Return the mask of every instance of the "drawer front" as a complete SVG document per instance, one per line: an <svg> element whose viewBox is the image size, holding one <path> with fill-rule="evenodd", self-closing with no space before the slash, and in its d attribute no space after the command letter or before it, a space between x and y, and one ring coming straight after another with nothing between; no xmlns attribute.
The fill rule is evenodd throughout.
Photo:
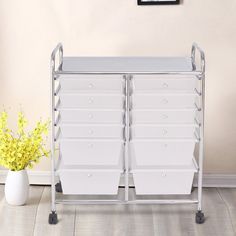
<svg viewBox="0 0 236 236"><path fill-rule="evenodd" d="M122 124L124 121L124 111L120 110L108 110L110 111L102 110L61 110L60 113L61 117L61 121L67 123L94 123L104 123Z"/></svg>
<svg viewBox="0 0 236 236"><path fill-rule="evenodd" d="M194 138L194 132L196 128L197 127L191 126L164 126L146 125L136 125L131 127L131 137L134 138Z"/></svg>
<svg viewBox="0 0 236 236"><path fill-rule="evenodd" d="M174 91L178 92L179 91L185 91L194 92L195 88L198 89L199 87L199 83L197 79L193 76L192 78L191 76L187 77L181 76L182 77L176 76L169 76L161 75L163 76L153 75L138 75L133 78L132 82L133 88L133 92L146 92L144 91L151 92L163 91L162 92Z"/></svg>
<svg viewBox="0 0 236 236"><path fill-rule="evenodd" d="M134 182L136 194L147 195L145 194L153 195L157 195L180 194L190 194L194 175L194 171L187 171L183 169L182 171L177 171L173 169L174 170L168 170L144 171L146 170L135 172L133 174ZM154 180L156 184L152 184Z"/></svg>
<svg viewBox="0 0 236 236"><path fill-rule="evenodd" d="M132 110L131 113L131 120L132 124L141 123L157 123L166 124L170 123L187 124L191 124L195 122L194 120L197 112L193 109L188 109L190 110Z"/></svg>
<svg viewBox="0 0 236 236"><path fill-rule="evenodd" d="M61 133L63 138L89 138L112 138L123 139L124 133L124 128L123 126L109 125L84 125L86 124L80 125L76 125L62 124L64 125L60 125Z"/></svg>
<svg viewBox="0 0 236 236"><path fill-rule="evenodd" d="M197 96L193 94L188 94L168 95L154 95L156 94L148 95L142 94L140 95L132 95L132 108L135 109L190 109L195 108L195 102L197 102Z"/></svg>
<svg viewBox="0 0 236 236"><path fill-rule="evenodd" d="M116 170L112 171L100 170L77 170L63 169L59 171L59 174L62 185L63 194L100 194L117 194L120 177L120 171Z"/></svg>
<svg viewBox="0 0 236 236"><path fill-rule="evenodd" d="M125 97L122 95L107 95L101 94L103 95L81 94L80 95L74 94L61 94L60 97L60 104L61 108L83 108L88 109L92 108L103 109L122 109L124 106Z"/></svg>
<svg viewBox="0 0 236 236"><path fill-rule="evenodd" d="M65 165L104 165L119 166L124 152L124 145L123 141L109 140L60 140L60 149L62 158Z"/></svg>
<svg viewBox="0 0 236 236"><path fill-rule="evenodd" d="M133 162L133 166L149 166L172 165L188 165L192 163L193 156L195 147L195 141L167 141L145 140L132 140L130 144L131 158Z"/></svg>
<svg viewBox="0 0 236 236"><path fill-rule="evenodd" d="M59 79L61 87L61 91L75 91L73 92L79 91L77 92L86 91L97 92L101 91L114 92L122 93L124 92L124 88L125 82L122 76L118 75L77 75L73 76L63 76L63 77Z"/></svg>

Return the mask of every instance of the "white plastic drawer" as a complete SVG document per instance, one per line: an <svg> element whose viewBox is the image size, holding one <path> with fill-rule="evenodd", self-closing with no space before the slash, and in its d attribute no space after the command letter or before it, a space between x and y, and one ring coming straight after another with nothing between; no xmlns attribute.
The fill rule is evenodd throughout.
<svg viewBox="0 0 236 236"><path fill-rule="evenodd" d="M165 167L158 169L148 170L142 169L144 170L133 170L133 174L135 189L137 195L158 195L181 194L190 194L194 176L194 172L196 172L196 168L192 165L193 166L181 167L175 167L169 168Z"/></svg>
<svg viewBox="0 0 236 236"><path fill-rule="evenodd" d="M123 139L124 133L124 126L118 125L104 125L106 124L100 125L84 124L80 125L70 124L59 124L60 126L61 133L61 137L66 138L70 137L73 138L114 138Z"/></svg>
<svg viewBox="0 0 236 236"><path fill-rule="evenodd" d="M179 76L151 75L135 75L132 81L133 88L133 92L158 92L156 91L163 92L170 92L168 91L176 92L185 91L194 92L195 88L199 90L199 82L197 78L193 76Z"/></svg>
<svg viewBox="0 0 236 236"><path fill-rule="evenodd" d="M183 110L132 110L131 113L131 118L132 124L141 123L157 123L166 124L171 123L184 124L194 123L195 118L196 114L196 109L187 109Z"/></svg>
<svg viewBox="0 0 236 236"><path fill-rule="evenodd" d="M107 92L112 92L123 93L124 91L124 85L125 83L123 77L120 75L69 75L67 76L63 76L59 79L61 87L60 91L62 92L66 91L79 92L85 91L98 92L102 91Z"/></svg>
<svg viewBox="0 0 236 236"><path fill-rule="evenodd" d="M119 170L92 170L94 169L89 170L73 169L65 168L59 170L59 175L61 182L62 186L63 194L88 194L86 195L94 194L101 195L105 194L114 195L118 193L118 189L121 171Z"/></svg>
<svg viewBox="0 0 236 236"><path fill-rule="evenodd" d="M125 97L123 95L115 94L117 95L105 94L60 94L60 107L63 108L81 108L88 109L92 108L103 109L122 109L124 106Z"/></svg>
<svg viewBox="0 0 236 236"><path fill-rule="evenodd" d="M67 123L65 122L72 123L106 123L122 124L124 121L124 111L120 110L95 110L77 109L71 110L68 109L64 110L60 110L61 121Z"/></svg>
<svg viewBox="0 0 236 236"><path fill-rule="evenodd" d="M124 144L122 140L112 140L108 139L104 140L99 140L93 139L89 140L85 140L61 139L60 142L60 149L63 162L66 165L107 165L118 166L123 156L124 150Z"/></svg>
<svg viewBox="0 0 236 236"><path fill-rule="evenodd" d="M130 153L133 164L133 166L147 166L170 165L187 165L191 164L194 152L195 146L195 140L183 141L178 140L174 141L167 140L169 141L149 140L132 140L130 143Z"/></svg>
<svg viewBox="0 0 236 236"><path fill-rule="evenodd" d="M131 129L131 137L134 138L194 138L194 134L196 127L197 126L191 125L157 125L151 124L147 125L141 124L143 125L133 125Z"/></svg>
<svg viewBox="0 0 236 236"><path fill-rule="evenodd" d="M133 109L184 109L188 109L195 108L195 103L199 103L197 101L197 96L194 94L189 94L185 93L187 94L171 94L167 95L163 94L133 94L132 97L132 104L131 104Z"/></svg>

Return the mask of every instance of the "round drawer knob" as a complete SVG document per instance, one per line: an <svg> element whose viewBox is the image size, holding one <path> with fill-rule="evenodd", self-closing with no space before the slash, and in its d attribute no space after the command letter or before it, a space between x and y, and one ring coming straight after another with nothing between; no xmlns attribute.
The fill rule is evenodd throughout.
<svg viewBox="0 0 236 236"><path fill-rule="evenodd" d="M166 177L168 175L164 172L162 172L161 176L164 177Z"/></svg>
<svg viewBox="0 0 236 236"><path fill-rule="evenodd" d="M89 134L93 134L95 132L93 130L89 130Z"/></svg>
<svg viewBox="0 0 236 236"><path fill-rule="evenodd" d="M168 131L165 129L163 129L162 133L164 134L162 135L167 135Z"/></svg>
<svg viewBox="0 0 236 236"><path fill-rule="evenodd" d="M88 87L90 88L90 89L94 87L94 86L91 82Z"/></svg>
<svg viewBox="0 0 236 236"><path fill-rule="evenodd" d="M167 83L163 83L162 86L164 88L168 88L169 87Z"/></svg>
<svg viewBox="0 0 236 236"><path fill-rule="evenodd" d="M94 102L93 98L89 98L89 104L92 104Z"/></svg>
<svg viewBox="0 0 236 236"><path fill-rule="evenodd" d="M93 144L91 142L89 145L88 143L88 148L93 148Z"/></svg>
<svg viewBox="0 0 236 236"><path fill-rule="evenodd" d="M92 116L94 115L90 114L88 115L89 119L92 119L94 117Z"/></svg>
<svg viewBox="0 0 236 236"><path fill-rule="evenodd" d="M163 119L168 119L168 115L164 114L162 116Z"/></svg>
<svg viewBox="0 0 236 236"><path fill-rule="evenodd" d="M90 173L86 175L88 176L86 177L92 177L92 174Z"/></svg>
<svg viewBox="0 0 236 236"><path fill-rule="evenodd" d="M166 99L162 99L162 103L164 104L168 104L168 100Z"/></svg>

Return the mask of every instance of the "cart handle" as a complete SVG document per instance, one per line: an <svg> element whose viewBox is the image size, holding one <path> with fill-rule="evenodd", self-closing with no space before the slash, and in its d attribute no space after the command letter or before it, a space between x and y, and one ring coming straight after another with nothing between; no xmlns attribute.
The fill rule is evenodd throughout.
<svg viewBox="0 0 236 236"><path fill-rule="evenodd" d="M195 57L196 50L198 50L200 54L201 62L201 69L202 73L205 73L205 54L203 50L196 44L198 43L193 43L192 46L191 53L191 57L193 65L193 69L196 70L196 55Z"/></svg>
<svg viewBox="0 0 236 236"><path fill-rule="evenodd" d="M52 51L51 56L51 65L52 71L55 71L55 59L58 52L59 54L59 64L57 70L60 69L61 69L63 60L63 47L62 43L58 43L54 50Z"/></svg>

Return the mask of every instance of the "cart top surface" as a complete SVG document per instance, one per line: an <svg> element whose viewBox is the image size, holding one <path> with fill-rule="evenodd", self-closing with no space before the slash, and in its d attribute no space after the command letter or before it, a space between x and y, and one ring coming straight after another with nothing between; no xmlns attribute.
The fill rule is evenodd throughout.
<svg viewBox="0 0 236 236"><path fill-rule="evenodd" d="M178 72L182 71L185 72L189 72L193 71L192 61L190 57L63 57L62 72L106 72L104 73L111 72L123 73L144 72Z"/></svg>

